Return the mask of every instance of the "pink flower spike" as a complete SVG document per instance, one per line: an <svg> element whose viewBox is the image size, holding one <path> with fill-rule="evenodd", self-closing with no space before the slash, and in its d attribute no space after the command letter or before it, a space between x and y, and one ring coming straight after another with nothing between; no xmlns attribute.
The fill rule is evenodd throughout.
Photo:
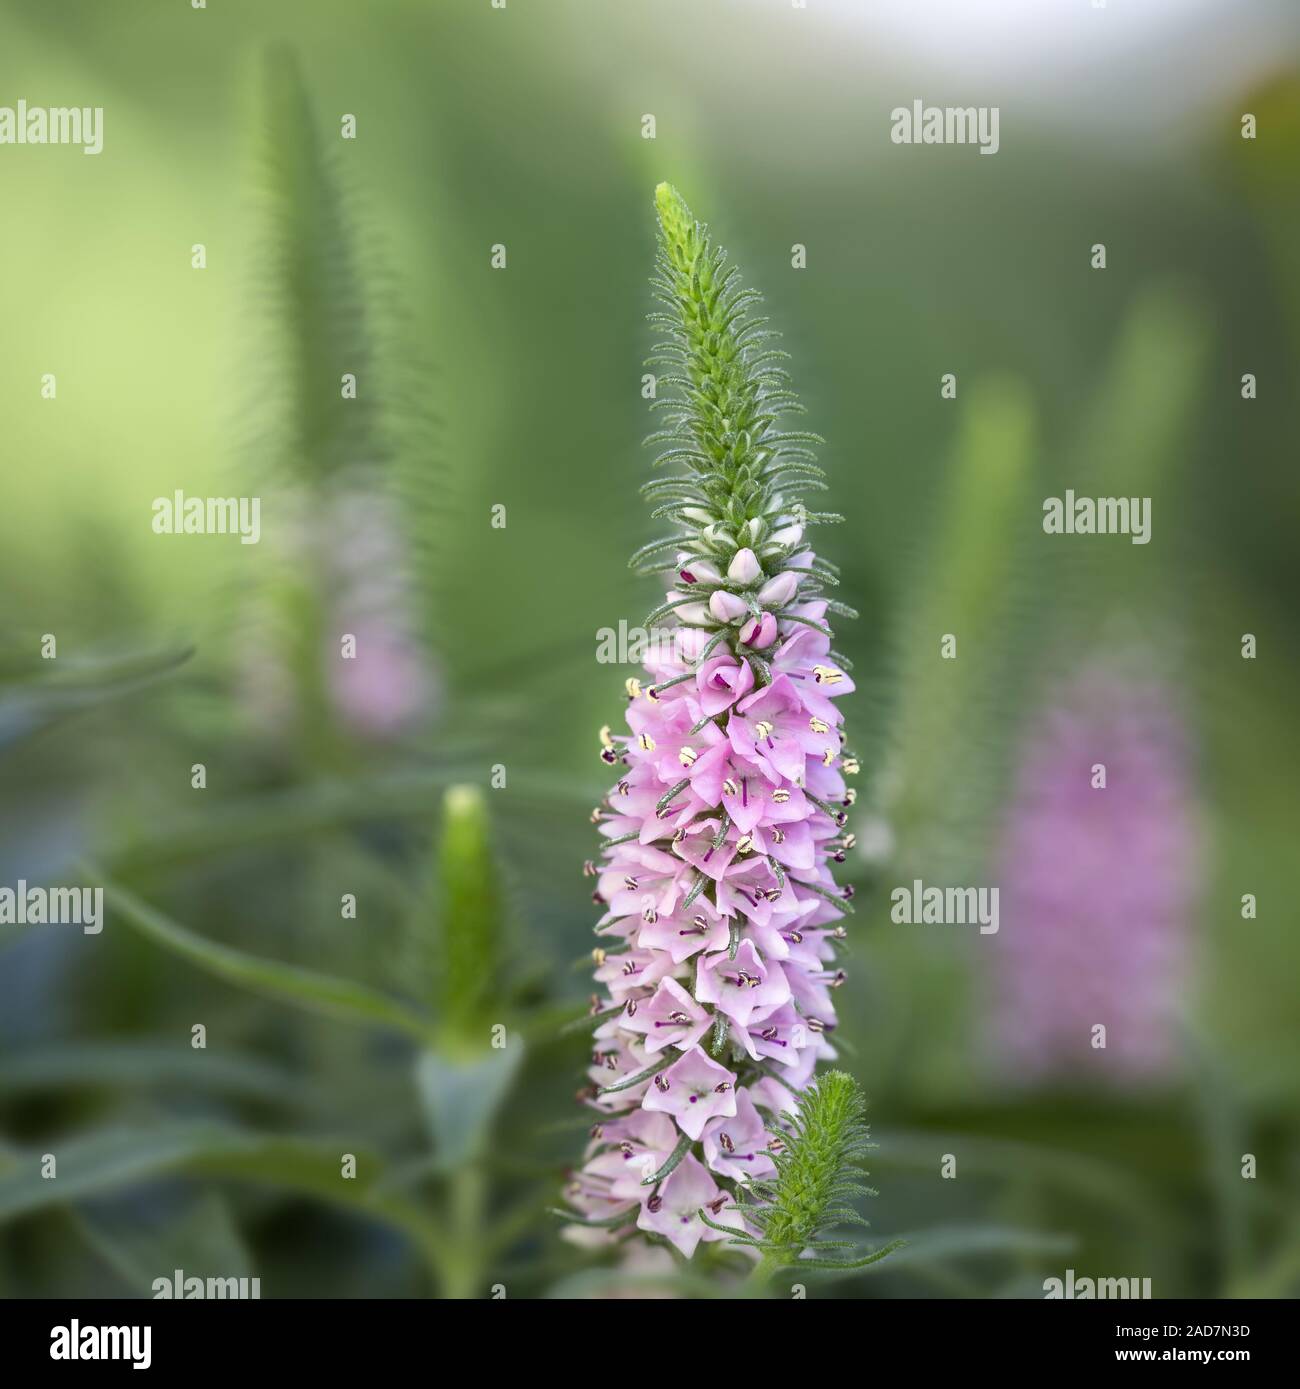
<svg viewBox="0 0 1300 1389"><path fill-rule="evenodd" d="M762 607L783 607L793 599L798 590L798 575L785 571L775 576L762 586L757 595L757 600Z"/></svg>
<svg viewBox="0 0 1300 1389"><path fill-rule="evenodd" d="M653 1077L642 1103L644 1109L667 1113L675 1117L679 1127L691 1139L698 1140L706 1123L715 1116L731 1116L736 1113L735 1074L712 1060L698 1045L691 1048L675 1063Z"/></svg>
<svg viewBox="0 0 1300 1389"><path fill-rule="evenodd" d="M710 614L719 622L724 624L733 622L744 616L749 610L745 602L735 595L724 590L718 590L711 595L708 606Z"/></svg>
<svg viewBox="0 0 1300 1389"><path fill-rule="evenodd" d="M765 413L767 356L733 313L722 313L710 238L666 184L656 191L661 237L658 276L691 352L720 353L727 367L698 392L681 379L665 385L688 444L657 458L678 480L668 485L676 533L639 550L632 567L658 574L668 594L636 678L622 680L626 724L602 728L591 749L613 781L589 815L599 847L581 867L597 907L590 1061L579 1099L596 1117L582 1167L570 1184L568 1198L579 1215L632 1219L689 1258L701 1242L727 1238L700 1219L757 1234L738 1211L723 1215L746 1184L771 1177L789 1115L821 1064L835 1059L833 990L844 978L836 963L853 889L834 878L856 846L847 821L858 794L847 781L861 770L839 706L854 684L833 654L828 602L819 592L832 571L804 541L804 511L787 492L782 440L811 436L786 434L779 400ZM620 1244L635 1233L616 1223L578 1226L567 1236L592 1245ZM657 1185L641 1186L671 1159L676 1165Z"/></svg>
<svg viewBox="0 0 1300 1389"><path fill-rule="evenodd" d="M656 1053L671 1045L684 1050L694 1046L711 1026L711 1016L672 978L664 978L654 995L648 999L627 1002L620 1025L630 1031L644 1034L646 1053Z"/></svg>
<svg viewBox="0 0 1300 1389"><path fill-rule="evenodd" d="M762 576L762 569L752 549L742 548L734 555L727 572L727 578L741 587L749 587Z"/></svg>
<svg viewBox="0 0 1300 1389"><path fill-rule="evenodd" d="M745 1027L758 1010L770 1011L789 1001L791 990L782 967L774 962L764 963L751 941L745 940L740 943L733 961L726 952L700 958L697 970L696 995L700 1001L714 1004L729 1017Z"/></svg>
<svg viewBox="0 0 1300 1389"><path fill-rule="evenodd" d="M703 1223L699 1213L702 1208L709 1210L709 1220L738 1230L743 1227L743 1216L733 1206L730 1196L720 1190L698 1158L688 1155L652 1195L646 1198L637 1220L637 1228L665 1236L689 1259L700 1242L727 1238Z"/></svg>
<svg viewBox="0 0 1300 1389"><path fill-rule="evenodd" d="M696 678L702 713L711 716L720 713L748 694L754 687L754 672L747 661L738 661L728 656L711 657L702 665Z"/></svg>
<svg viewBox="0 0 1300 1389"><path fill-rule="evenodd" d="M776 619L770 612L764 612L760 619L751 618L741 629L740 642L757 650L766 649L774 643L778 634L778 627Z"/></svg>
<svg viewBox="0 0 1300 1389"><path fill-rule="evenodd" d="M679 571L679 577L688 584L706 583L711 584L720 584L722 580L720 572L713 564L705 560L695 559L683 564Z"/></svg>
<svg viewBox="0 0 1300 1389"><path fill-rule="evenodd" d="M703 1150L709 1167L720 1174L741 1181L765 1177L776 1170L768 1152L769 1134L748 1092L742 1091L737 1094L737 1114L732 1118L715 1118L706 1125L703 1135Z"/></svg>

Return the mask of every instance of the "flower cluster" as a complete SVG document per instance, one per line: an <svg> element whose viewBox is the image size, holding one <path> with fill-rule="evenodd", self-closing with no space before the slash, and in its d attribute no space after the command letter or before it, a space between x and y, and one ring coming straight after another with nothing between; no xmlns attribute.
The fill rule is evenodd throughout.
<svg viewBox="0 0 1300 1389"><path fill-rule="evenodd" d="M853 690L844 659L832 651L827 612L850 612L824 595L836 572L804 542L806 526L837 517L810 513L795 497L823 484L809 449L817 436L781 430L779 416L798 409L767 333L746 312L754 300L674 191L665 185L656 192L662 239L655 287L669 312L651 316L668 334L650 362L671 368L658 382L671 392L658 462L681 470L646 486L679 531L641 550L633 563L652 572L673 563L666 601L645 620L672 622L675 641L650 648L644 680L630 679L626 733L602 730L600 754L618 779L593 817L606 841L601 862L588 864L604 914L597 925L594 1055L585 1099L598 1113L584 1164L567 1196L592 1238L608 1238L632 1224L672 1242L684 1255L744 1224L732 1200L738 1186L770 1178L782 1140L780 1122L833 1049L835 948L852 891L836 885L830 866L853 845L845 823L855 796L844 781L858 766L846 748L837 698Z"/></svg>
<svg viewBox="0 0 1300 1389"><path fill-rule="evenodd" d="M294 585L283 584L297 604L305 598L297 589L305 574L320 612L313 649L297 655L280 629L287 618L275 608L276 588L252 594L246 626L252 634L241 646L240 693L251 718L264 732L279 739L314 707L329 714L341 729L363 742L382 743L415 731L440 701L437 671L414 633L414 597L405 572L403 537L391 501L360 476L343 485L333 484L311 491L301 487L281 494L276 505L286 521L274 552L276 562L295 576ZM355 651L343 659L339 641L345 633L354 637Z"/></svg>
<svg viewBox="0 0 1300 1389"><path fill-rule="evenodd" d="M1199 883L1198 842L1186 731L1171 693L1162 683L1134 678L1107 665L1093 665L1062 686L1027 743L1003 846L1003 928L996 939L997 1032L1006 1072L1022 1082L1063 1076L1123 1083L1166 1078L1175 1070L1179 1048L1178 1003L1186 988ZM1095 1047L1094 1028L1106 1027L1105 1049ZM1098 786L1098 765L1106 769L1106 785Z"/></svg>

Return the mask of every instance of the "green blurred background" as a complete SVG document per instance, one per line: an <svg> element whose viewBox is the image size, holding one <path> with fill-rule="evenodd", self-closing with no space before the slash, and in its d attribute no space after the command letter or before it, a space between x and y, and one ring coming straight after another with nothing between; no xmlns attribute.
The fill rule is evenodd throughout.
<svg viewBox="0 0 1300 1389"><path fill-rule="evenodd" d="M451 2L0 4L0 102L104 107L104 150L0 147L0 408L3 412L0 879L114 884L104 934L0 925L0 1288L5 1295L144 1294L159 1274L260 1275L264 1295L601 1295L625 1277L615 1259L570 1247L547 1212L581 1143L582 1035L562 1030L588 996L590 810L605 790L595 729L620 717L625 669L596 663L597 632L640 620L658 593L625 560L652 532L640 499L654 182L673 180L767 298L847 524L823 539L862 618L840 630L859 687L847 710L863 756L854 941L841 1003L842 1061L866 1086L877 1140L875 1233L910 1235L909 1250L827 1296L1038 1295L1047 1275L1151 1276L1158 1296L1295 1293L1300 1286L1300 947L1292 886L1297 693L1294 394L1300 339L1300 20L1289 4L895 4ZM1015 783L1018 740L1057 681L1101 651L1173 691L1192 753L1187 806L1200 827L1196 906L1185 914L1178 1064L1153 1083L1078 1077L1025 1087L991 1055L997 972L982 937L889 922L891 882L990 882ZM1153 543L1043 536L1041 501L1064 490L1153 497ZM1001 108L1001 151L891 145L889 111L914 100ZM152 534L151 504L175 492L262 497L262 543ZM204 941L365 986L322 1017L320 981L232 983ZM345 689L336 644L345 630L388 661ZM374 1016L375 1000L403 999L428 1025ZM936 659L942 632L961 633L960 675ZM358 400L339 401L340 373L358 374Z"/></svg>

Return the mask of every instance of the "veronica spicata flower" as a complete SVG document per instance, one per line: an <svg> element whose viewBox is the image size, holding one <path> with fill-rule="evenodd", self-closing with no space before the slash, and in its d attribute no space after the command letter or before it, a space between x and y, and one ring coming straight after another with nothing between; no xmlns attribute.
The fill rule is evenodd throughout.
<svg viewBox="0 0 1300 1389"><path fill-rule="evenodd" d="M277 554L286 572L304 576L320 612L316 649L295 661L274 595L254 594L247 626L253 635L242 644L239 682L244 704L259 728L279 738L318 701L344 731L361 741L379 743L410 733L420 726L441 701L437 671L415 632L414 595L405 568L404 540L392 502L373 486L367 492L359 479L312 494L303 489L284 493L277 504L287 519ZM354 651L343 659L340 642L344 633L354 638ZM293 603L304 601L287 578L279 579ZM295 688L295 676L305 687Z"/></svg>
<svg viewBox="0 0 1300 1389"><path fill-rule="evenodd" d="M1027 742L1002 849L1003 920L993 956L998 1042L1007 1073L1020 1080L1066 1077L1124 1083L1168 1077L1178 1060L1178 1001L1185 991L1200 876L1200 853L1185 728L1168 688L1105 665L1091 665L1060 687ZM1094 1028L1105 1025L1105 1048L1094 1045ZM1105 787L1099 786L1098 766L1105 767Z"/></svg>
<svg viewBox="0 0 1300 1389"><path fill-rule="evenodd" d="M656 193L661 235L654 289L667 311L650 316L664 336L649 364L659 369L666 425L651 437L666 473L642 488L675 530L641 549L631 563L643 573L667 572L667 594L644 625L665 624L645 663L646 678L628 680L627 731L602 730L600 756L618 778L593 817L606 841L601 862L588 864L604 914L597 926L594 1056L584 1100L598 1112L584 1164L567 1191L584 1239L609 1239L633 1224L691 1256L701 1242L758 1232L734 1200L739 1189L772 1176L783 1142L779 1117L793 1110L820 1060L834 1056L832 988L843 979L833 960L852 888L837 886L830 867L853 843L844 825L855 796L844 781L858 766L846 746L837 699L855 688L826 626L827 613L853 614L824 595L837 571L804 541L808 525L842 518L807 512L799 498L824 486L811 450L818 436L783 428L781 418L800 409L769 333L749 312L757 301L674 190L662 184Z"/></svg>

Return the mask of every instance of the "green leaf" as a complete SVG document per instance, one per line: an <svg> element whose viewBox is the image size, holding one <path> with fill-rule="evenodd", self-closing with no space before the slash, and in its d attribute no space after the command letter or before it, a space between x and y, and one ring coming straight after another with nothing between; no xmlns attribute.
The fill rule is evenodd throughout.
<svg viewBox="0 0 1300 1389"><path fill-rule="evenodd" d="M254 846L296 842L325 835L342 828L385 821L429 819L447 785L465 780L477 770L470 759L411 773L371 780L328 781L282 793L265 793L233 799L205 813L187 817L147 842L126 841L112 845L106 856L112 874L119 877L211 859L218 854ZM497 793L505 805L534 800L543 804L589 805L608 789L594 779L589 785L512 769L509 789ZM484 767L490 760L485 750L481 760Z"/></svg>
<svg viewBox="0 0 1300 1389"><path fill-rule="evenodd" d="M380 1159L345 1141L309 1141L265 1134L204 1121L180 1121L147 1127L111 1128L42 1145L42 1149L7 1153L0 1169L0 1223L169 1175L205 1176L255 1181L307 1195L353 1210L407 1233L434 1263L442 1252L442 1233L423 1207L387 1190L381 1185L384 1172ZM55 1154L58 1175L52 1180L41 1176L43 1152ZM344 1178L340 1166L345 1152L356 1158L356 1177Z"/></svg>
<svg viewBox="0 0 1300 1389"><path fill-rule="evenodd" d="M104 882L105 900L120 919L160 946L228 982L326 1016L391 1027L421 1040L428 1040L431 1024L400 1003L362 985L287 964L263 959L206 939L189 931L113 882ZM86 868L94 881L104 881L91 866Z"/></svg>
<svg viewBox="0 0 1300 1389"><path fill-rule="evenodd" d="M423 1110L436 1149L438 1170L449 1170L481 1155L493 1124L515 1080L523 1060L523 1044L516 1039L509 1046L474 1057L452 1057L425 1050L416 1061L416 1078Z"/></svg>
<svg viewBox="0 0 1300 1389"><path fill-rule="evenodd" d="M890 1130L876 1135L880 1143L872 1164L878 1169L930 1171L941 1153L961 1151L964 1171L999 1177L1012 1170L1051 1189L1072 1191L1105 1207L1121 1208L1131 1219L1152 1219L1154 1214L1148 1194L1125 1168L1059 1147L995 1139L961 1131Z"/></svg>
<svg viewBox="0 0 1300 1389"><path fill-rule="evenodd" d="M215 1191L192 1194L177 1211L170 1203L161 1208L152 1205L143 1209L99 1202L82 1207L73 1218L80 1233L140 1296L151 1295L154 1281L163 1276L170 1281L175 1270L181 1270L186 1277L241 1278L254 1275L250 1252L238 1229L228 1201Z"/></svg>
<svg viewBox="0 0 1300 1389"><path fill-rule="evenodd" d="M176 670L193 654L192 648L173 648L157 652L81 660L63 657L54 662L22 658L0 653L0 748L6 747L62 719L105 702L142 690Z"/></svg>
<svg viewBox="0 0 1300 1389"><path fill-rule="evenodd" d="M8 1055L0 1071L0 1096L87 1087L140 1087L152 1092L171 1086L190 1092L205 1089L266 1101L294 1109L319 1102L319 1094L308 1094L302 1078L255 1058L229 1056L175 1044L102 1039L87 1043L49 1044Z"/></svg>
<svg viewBox="0 0 1300 1389"><path fill-rule="evenodd" d="M64 656L55 662L0 651L0 689L7 695L23 692L50 698L68 697L92 700L128 689L138 688L171 672L190 658L194 648L185 647L107 657L93 656L85 660Z"/></svg>
<svg viewBox="0 0 1300 1389"><path fill-rule="evenodd" d="M1078 1242L1069 1234L994 1225L973 1224L969 1225L936 1227L901 1237L900 1246L890 1257L888 1271L911 1266L938 1264L964 1258L993 1254L1054 1256L1068 1254L1076 1248Z"/></svg>

